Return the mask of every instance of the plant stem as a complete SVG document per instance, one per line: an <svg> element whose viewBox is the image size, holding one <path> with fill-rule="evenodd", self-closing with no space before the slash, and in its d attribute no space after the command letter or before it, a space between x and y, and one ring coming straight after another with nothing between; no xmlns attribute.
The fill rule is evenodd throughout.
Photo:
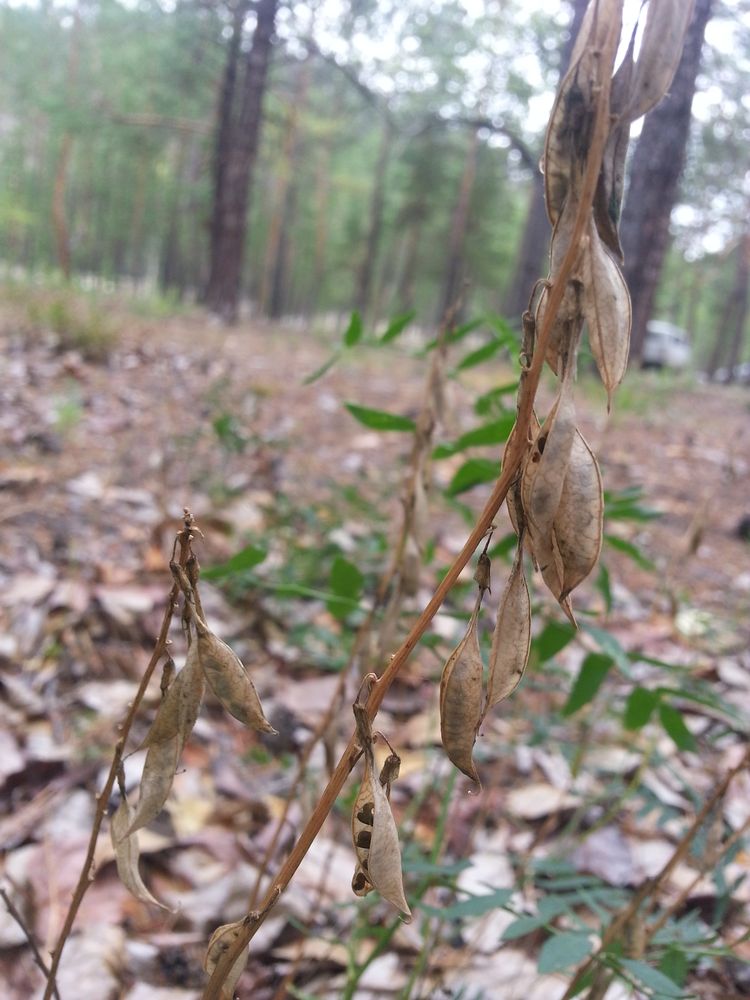
<svg viewBox="0 0 750 1000"><path fill-rule="evenodd" d="M572 236L557 277L548 290L547 306L530 365L523 373L519 385L518 409L516 425L507 445L501 473L469 537L425 608L373 688L367 703L368 715L373 719L396 676L423 635L493 522L521 465L524 455L538 387L550 337L567 285L581 252L582 240L591 220L591 211L609 130L609 106L610 80L618 39L613 31L599 56L600 84L594 123ZM320 831L357 759L356 733L353 733L320 799L270 889L259 917L245 926L238 938L218 962L204 991L203 1000L220 1000L222 985L234 963L247 946L270 910L272 897L285 889Z"/></svg>
<svg viewBox="0 0 750 1000"><path fill-rule="evenodd" d="M57 996L56 977L65 944L69 936L84 896L94 878L93 863L97 841L123 755L124 746L152 675L166 648L169 630L180 588L175 583L169 593L161 626L152 654L132 703L123 722L118 728L120 734L116 744L108 776L101 791L97 796L97 806L84 862L63 925L52 953L47 983L43 1000L50 1000L53 994ZM180 548L179 563L183 568L190 553L190 545L193 536L191 532L193 521L192 515L186 509L183 529L176 535Z"/></svg>

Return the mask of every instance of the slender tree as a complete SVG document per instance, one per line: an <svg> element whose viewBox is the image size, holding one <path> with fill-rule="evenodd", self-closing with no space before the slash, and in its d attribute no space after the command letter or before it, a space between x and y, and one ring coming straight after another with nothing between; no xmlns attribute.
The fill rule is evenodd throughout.
<svg viewBox="0 0 750 1000"><path fill-rule="evenodd" d="M714 345L707 366L708 373L713 376L724 361L727 365L728 381L733 381L735 369L740 359L744 342L747 320L750 277L750 228L744 234L736 248L736 266L733 284L720 312L715 334Z"/></svg>
<svg viewBox="0 0 750 1000"><path fill-rule="evenodd" d="M656 291L669 241L670 216L678 194L680 177L684 166L691 121L691 109L701 58L705 29L712 12L713 0L696 0L683 51L669 94L646 118L634 154L620 232L625 259L624 273L630 290L633 308L630 361L637 362L641 357L647 323L651 315Z"/></svg>
<svg viewBox="0 0 750 1000"><path fill-rule="evenodd" d="M251 46L243 53L242 42L245 22L250 6L247 0L239 0L235 9L222 87L214 154L214 188L211 227L209 278L205 293L205 304L227 322L235 322L238 313L247 224L247 212L262 123L262 106L272 49L272 43L278 0L259 0L255 7L256 23Z"/></svg>

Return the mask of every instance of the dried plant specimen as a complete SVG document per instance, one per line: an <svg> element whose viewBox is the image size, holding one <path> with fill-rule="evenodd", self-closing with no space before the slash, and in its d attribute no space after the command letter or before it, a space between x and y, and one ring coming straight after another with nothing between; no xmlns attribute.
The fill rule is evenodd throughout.
<svg viewBox="0 0 750 1000"><path fill-rule="evenodd" d="M448 757L456 767L479 785L479 776L473 761L473 749L481 719L483 684L483 666L478 638L477 623L482 595L481 589L475 607L462 640L448 658L443 670L440 686L440 719L442 744Z"/></svg>
<svg viewBox="0 0 750 1000"><path fill-rule="evenodd" d="M197 642L201 665L208 685L227 711L245 725L258 731L273 734L277 732L266 719L254 685L241 661L231 648L214 634L204 627L199 626Z"/></svg>
<svg viewBox="0 0 750 1000"><path fill-rule="evenodd" d="M222 925L215 930L210 939L203 965L204 970L208 973L212 973L219 961L227 950L231 947L238 938L244 926L244 919L235 922ZM223 984L221 995L223 1000L233 1000L235 988L247 964L249 953L245 948L232 966Z"/></svg>
<svg viewBox="0 0 750 1000"><path fill-rule="evenodd" d="M531 611L529 591L523 571L522 556L522 539L519 544L510 575L499 604L490 655L487 694L483 715L496 704L509 696L519 684L525 670L529 655L531 632Z"/></svg>
<svg viewBox="0 0 750 1000"><path fill-rule="evenodd" d="M387 787L397 774L400 762L394 753L397 762L392 760L381 776L376 775L370 722L365 706L357 701L353 707L357 724L357 732L365 763L365 773L352 810L352 836L357 862L352 884L353 891L358 895L364 895L373 889L409 918L411 913L404 894L398 833L391 810L388 793L381 780L384 776Z"/></svg>

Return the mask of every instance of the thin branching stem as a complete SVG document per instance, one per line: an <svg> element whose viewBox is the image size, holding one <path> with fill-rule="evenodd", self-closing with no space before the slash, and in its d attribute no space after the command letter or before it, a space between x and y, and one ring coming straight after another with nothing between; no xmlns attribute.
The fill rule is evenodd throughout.
<svg viewBox="0 0 750 1000"><path fill-rule="evenodd" d="M93 864L96 845L117 775L122 762L124 747L150 680L157 665L166 651L169 631L179 593L179 585L175 583L169 593L161 626L153 652L123 723L118 728L119 734L108 775L102 790L97 796L97 805L83 866L54 949L51 956L48 978L43 1000L50 1000L53 994L57 995L56 977L65 944L70 934L84 896L94 877ZM176 535L179 548L179 565L184 567L190 554L193 518L186 509L183 529Z"/></svg>
<svg viewBox="0 0 750 1000"><path fill-rule="evenodd" d="M585 978L600 962L602 956L613 942L620 937L636 916L645 902L657 892L675 868L687 854L694 839L710 814L722 800L733 779L750 764L750 747L736 766L727 771L707 799L671 855L657 875L645 882L628 903L614 918L603 933L600 944L590 957L578 967L562 1000L570 1000L580 992L581 985Z"/></svg>
<svg viewBox="0 0 750 1000"><path fill-rule="evenodd" d="M612 43L612 52L603 54L601 65L606 67L599 92L594 127L571 241L561 265L558 277L549 290L548 304L529 367L523 374L519 387L518 414L515 431L508 443L501 473L484 508L467 540L430 600L373 688L367 703L368 715L373 719L391 685L423 635L493 522L521 465L546 351L557 312L562 302L567 283L577 263L581 241L588 226L609 125L609 74L614 57L615 38ZM248 945L269 911L271 894L279 895L287 886L322 827L346 781L357 757L356 733L353 733L328 783L293 848L273 881L261 916L244 927L238 938L218 962L204 991L203 1000L220 1000L223 983L236 960Z"/></svg>
<svg viewBox="0 0 750 1000"><path fill-rule="evenodd" d="M23 933L31 950L35 962L48 980L51 972L50 971L23 916L15 905L12 899L4 888L0 888L0 895L4 902L9 913L18 925ZM55 983L53 986L53 992L56 1000L60 1000L59 992Z"/></svg>

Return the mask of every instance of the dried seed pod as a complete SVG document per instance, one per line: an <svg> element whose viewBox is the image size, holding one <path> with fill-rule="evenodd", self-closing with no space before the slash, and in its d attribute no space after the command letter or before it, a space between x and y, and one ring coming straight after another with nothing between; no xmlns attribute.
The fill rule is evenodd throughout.
<svg viewBox="0 0 750 1000"><path fill-rule="evenodd" d="M578 271L574 270L567 282L562 300L557 310L548 341L545 358L555 374L561 375L575 359L583 323L583 315L581 305L581 280ZM553 284L557 279L569 248L579 204L572 198L567 198L554 228L550 244L549 281ZM536 330L542 330L549 297L549 288L545 285L540 296L535 315Z"/></svg>
<svg viewBox="0 0 750 1000"><path fill-rule="evenodd" d="M182 742L178 734L168 740L153 744L148 750L141 779L139 800L134 812L128 832L129 835L151 822L162 809L170 792L182 748Z"/></svg>
<svg viewBox="0 0 750 1000"><path fill-rule="evenodd" d="M546 420L535 436L523 467L521 486L522 502L534 552L541 565L544 540L549 538L557 509L576 428L570 368L563 381L557 398Z"/></svg>
<svg viewBox="0 0 750 1000"><path fill-rule="evenodd" d="M612 395L624 376L628 359L631 324L631 301L625 280L615 259L603 243L593 223L590 227L590 243L584 255L583 267L584 281L582 304L588 328L590 346L601 378L608 395L608 409L611 408Z"/></svg>
<svg viewBox="0 0 750 1000"><path fill-rule="evenodd" d="M429 537L429 508L425 483L425 473L420 462L414 471L412 506L411 517L411 532L419 551L423 551Z"/></svg>
<svg viewBox="0 0 750 1000"><path fill-rule="evenodd" d="M404 894L398 833L385 790L378 779L374 779L371 768L370 775L374 803L372 836L369 854L368 876L373 886L381 896L410 918L411 913Z"/></svg>
<svg viewBox="0 0 750 1000"><path fill-rule="evenodd" d="M123 794L119 805L110 821L110 832L119 877L123 884L134 897L143 902L155 905L164 909L170 909L155 898L144 884L139 869L139 849L137 835L128 833L133 820L133 812L124 793L124 788L120 788Z"/></svg>
<svg viewBox="0 0 750 1000"><path fill-rule="evenodd" d="M491 561L485 550L480 554L473 579L477 584L481 592L487 591L491 592Z"/></svg>
<svg viewBox="0 0 750 1000"><path fill-rule="evenodd" d="M205 684L199 656L197 642L193 641L189 647L185 664L168 688L160 705L155 719L141 746L143 748L167 741L179 735L183 745L192 731L199 712L204 693Z"/></svg>
<svg viewBox="0 0 750 1000"><path fill-rule="evenodd" d="M585 167L595 119L597 98L605 78L610 74L620 33L622 16L621 0L595 0L589 6L581 25L571 57L570 67L560 86L550 118L543 157L543 169L545 177L545 199L550 220L553 224L557 221L566 198L571 193L577 198Z"/></svg>
<svg viewBox="0 0 750 1000"><path fill-rule="evenodd" d="M374 819L374 797L371 792L371 776L368 772L368 764L366 759L365 769L365 776L355 801L352 813L352 837L357 863L352 881L352 888L356 895L363 896L372 891L373 887L369 875L369 854L372 838Z"/></svg>
<svg viewBox="0 0 750 1000"><path fill-rule="evenodd" d="M232 923L222 925L215 930L210 939L203 964L204 971L211 975L224 954L234 943L238 939L244 924L243 919ZM248 962L249 952L246 948L231 968L222 986L221 1000L233 1000L235 988Z"/></svg>
<svg viewBox="0 0 750 1000"><path fill-rule="evenodd" d="M603 522L603 498L601 476L596 458L582 435L577 430L571 453L560 502L554 524L554 537L559 560L558 571L561 577L561 591L559 597L564 598L578 586L591 572L595 566L601 549Z"/></svg>
<svg viewBox="0 0 750 1000"><path fill-rule="evenodd" d="M409 918L411 913L404 894L401 867L401 857L397 830L390 806L389 797L380 779L385 776L387 785L394 776L394 763L390 764L380 777L376 776L372 745L371 724L364 705L356 702L354 706L359 741L362 746L365 763L365 773L352 811L352 836L357 862L352 884L353 891L358 895L365 895L373 889Z"/></svg>
<svg viewBox="0 0 750 1000"><path fill-rule="evenodd" d="M241 661L230 647L210 631L199 629L197 644L202 668L209 686L226 710L242 723L261 732L272 734L277 732L265 718L260 700L253 683Z"/></svg>
<svg viewBox="0 0 750 1000"><path fill-rule="evenodd" d="M531 630L531 610L529 593L523 570L522 557L523 543L520 539L511 573L500 601L490 653L488 687L484 714L496 704L510 695L519 684L525 670L529 654Z"/></svg>
<svg viewBox="0 0 750 1000"><path fill-rule="evenodd" d="M472 758L474 744L481 719L483 676L483 666L478 639L477 622L481 598L480 594L463 639L449 657L443 669L440 686L440 708L441 738L446 754L453 764L479 785L479 777Z"/></svg>
<svg viewBox="0 0 750 1000"><path fill-rule="evenodd" d="M633 121L651 110L665 95L672 81L681 57L685 35L691 18L693 7L692 0L659 0L648 5L645 27L641 39L639 52L630 84L627 104L622 115L629 121Z"/></svg>
<svg viewBox="0 0 750 1000"><path fill-rule="evenodd" d="M406 538L402 556L400 573L404 594L408 596L415 596L419 589L422 561L419 546L413 535L409 533Z"/></svg>

